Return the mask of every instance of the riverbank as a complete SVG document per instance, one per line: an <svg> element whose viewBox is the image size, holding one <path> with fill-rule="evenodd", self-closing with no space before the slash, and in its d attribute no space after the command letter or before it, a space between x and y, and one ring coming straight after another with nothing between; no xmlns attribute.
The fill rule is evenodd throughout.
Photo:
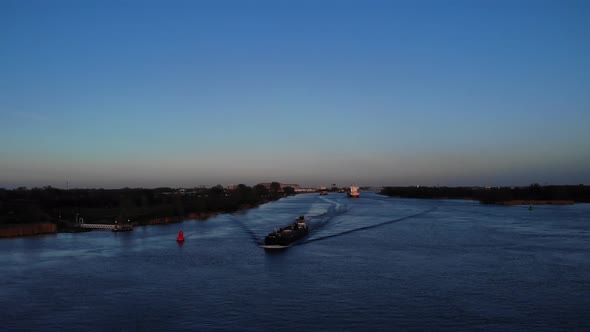
<svg viewBox="0 0 590 332"><path fill-rule="evenodd" d="M82 228L72 223L62 221L58 223L45 222L37 223L9 224L4 224L0 225L0 238L42 235L45 234L68 233L76 233L92 231L92 229ZM192 220L203 221L221 214L234 213L239 213L262 205L273 201L277 199L263 199L259 204L242 204L235 210L227 211L229 210L202 212L193 212L189 213L184 216L176 216L144 217L139 216L131 219L130 225L135 226L145 226L171 224L179 223ZM109 220L98 220L91 223L110 225L113 223Z"/></svg>
<svg viewBox="0 0 590 332"><path fill-rule="evenodd" d="M506 205L569 205L579 203L590 203L590 186L580 185L542 186L535 184L525 187L386 187L379 193L386 196L405 198L436 199L469 199L478 201L483 204Z"/></svg>
<svg viewBox="0 0 590 332"><path fill-rule="evenodd" d="M10 224L0 225L0 237L12 237L27 236L45 234L52 234L57 233L57 225L52 223L30 223L28 224Z"/></svg>
<svg viewBox="0 0 590 332"><path fill-rule="evenodd" d="M75 225L69 225L63 224L58 227L58 224L48 223L33 223L29 224L6 224L0 226L0 238L30 236L60 233L76 233L92 231L92 229L83 228ZM146 226L178 223L189 220L205 220L225 212L212 212L202 213L191 213L184 217L172 217L168 216L164 217L158 217L130 223L133 227L140 226ZM100 224L110 225L112 223L98 222Z"/></svg>
<svg viewBox="0 0 590 332"><path fill-rule="evenodd" d="M138 188L134 189L128 188L107 190L99 189L78 189L66 190L48 187L42 188L6 190L0 187L0 237L21 236L65 232L70 233L87 231L78 226L82 224L124 225L143 226L177 223L186 220L204 220L222 213L233 213L261 205L288 196L286 192L270 190L262 185L257 185L253 188L241 184L230 189L217 186L210 188L195 188L190 190L165 188L147 189Z"/></svg>

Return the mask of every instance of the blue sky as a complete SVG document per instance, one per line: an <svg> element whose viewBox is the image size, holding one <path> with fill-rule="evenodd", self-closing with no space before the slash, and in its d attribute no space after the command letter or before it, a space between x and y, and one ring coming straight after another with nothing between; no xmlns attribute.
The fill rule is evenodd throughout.
<svg viewBox="0 0 590 332"><path fill-rule="evenodd" d="M526 185L534 182L554 184L590 184L590 1L96 1L1 1L0 6L0 187L32 186L83 187L131 187L186 186L244 183L250 185L274 180L311 186L335 183L342 185Z"/></svg>

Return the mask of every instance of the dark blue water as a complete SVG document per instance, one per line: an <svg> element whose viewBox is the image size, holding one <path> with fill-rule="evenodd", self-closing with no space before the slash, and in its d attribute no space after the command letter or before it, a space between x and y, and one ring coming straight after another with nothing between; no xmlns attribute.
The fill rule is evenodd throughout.
<svg viewBox="0 0 590 332"><path fill-rule="evenodd" d="M490 331L547 330L590 330L590 205L525 207L486 206L470 201L454 201L395 199L364 192L360 199L349 199L341 194L322 196L311 194L287 198L237 215L223 215L204 221L189 221L175 225L140 227L129 233L114 233L106 231L0 240L0 330L63 330L90 331L119 330L275 331L344 330L485 330ZM283 226L301 214L311 219L312 233L303 242L280 253L268 253L258 247L257 242L276 226ZM174 239L181 228L188 240L180 247Z"/></svg>

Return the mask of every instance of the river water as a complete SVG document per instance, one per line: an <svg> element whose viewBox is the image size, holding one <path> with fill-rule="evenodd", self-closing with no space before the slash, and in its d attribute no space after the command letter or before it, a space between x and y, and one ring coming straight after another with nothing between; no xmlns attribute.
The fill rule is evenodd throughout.
<svg viewBox="0 0 590 332"><path fill-rule="evenodd" d="M126 233L99 231L0 240L0 330L63 330L82 331L128 330L262 331L313 330L330 331L453 330L516 331L520 330L553 331L590 330L590 205L523 207L486 206L473 201L400 199L363 192L361 198L353 200L335 192L325 196L309 194L286 198L237 214L220 215L205 221L187 221L181 224L140 227ZM301 214L311 219L311 234L292 248L277 253L266 252L256 245L275 227L286 225ZM174 240L181 228L187 241L181 246Z"/></svg>

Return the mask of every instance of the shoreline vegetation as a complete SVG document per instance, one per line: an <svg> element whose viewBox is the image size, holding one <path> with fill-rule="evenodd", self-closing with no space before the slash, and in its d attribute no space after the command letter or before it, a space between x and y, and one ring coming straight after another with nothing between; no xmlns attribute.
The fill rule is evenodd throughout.
<svg viewBox="0 0 590 332"><path fill-rule="evenodd" d="M419 186L413 187L384 187L379 193L386 196L405 198L438 199L455 199L476 200L483 204L508 205L571 205L577 203L590 203L590 186L580 185L554 185L542 186L538 184L533 184L526 187L423 187Z"/></svg>
<svg viewBox="0 0 590 332"><path fill-rule="evenodd" d="M250 208L294 194L294 189L290 187L283 187L277 182L272 182L270 186L258 185L251 187L242 184L229 188L225 188L219 185L210 188L176 189L166 187L153 189L135 188L111 189L60 189L49 186L29 189L22 187L12 190L0 189L0 238L64 232L82 232L90 230L79 227L80 223L93 224L113 224L138 226L177 223L186 220L203 220L221 213L231 213Z"/></svg>
<svg viewBox="0 0 590 332"><path fill-rule="evenodd" d="M60 189L49 186L29 189L22 187L11 190L0 188L0 238L66 232L83 232L91 230L79 227L80 223L95 224L114 224L140 226L176 223L186 220L204 220L221 213L233 213L258 206L296 193L292 187L283 187L277 182L272 182L269 187L261 184L251 187L242 184L229 188L224 188L220 185L209 188L177 189L165 187L152 189L136 188L110 189ZM577 203L590 203L590 186L581 185L547 186L533 184L525 187L385 187L378 193L392 197L429 199L455 199L476 200L483 204L510 205L569 205Z"/></svg>

